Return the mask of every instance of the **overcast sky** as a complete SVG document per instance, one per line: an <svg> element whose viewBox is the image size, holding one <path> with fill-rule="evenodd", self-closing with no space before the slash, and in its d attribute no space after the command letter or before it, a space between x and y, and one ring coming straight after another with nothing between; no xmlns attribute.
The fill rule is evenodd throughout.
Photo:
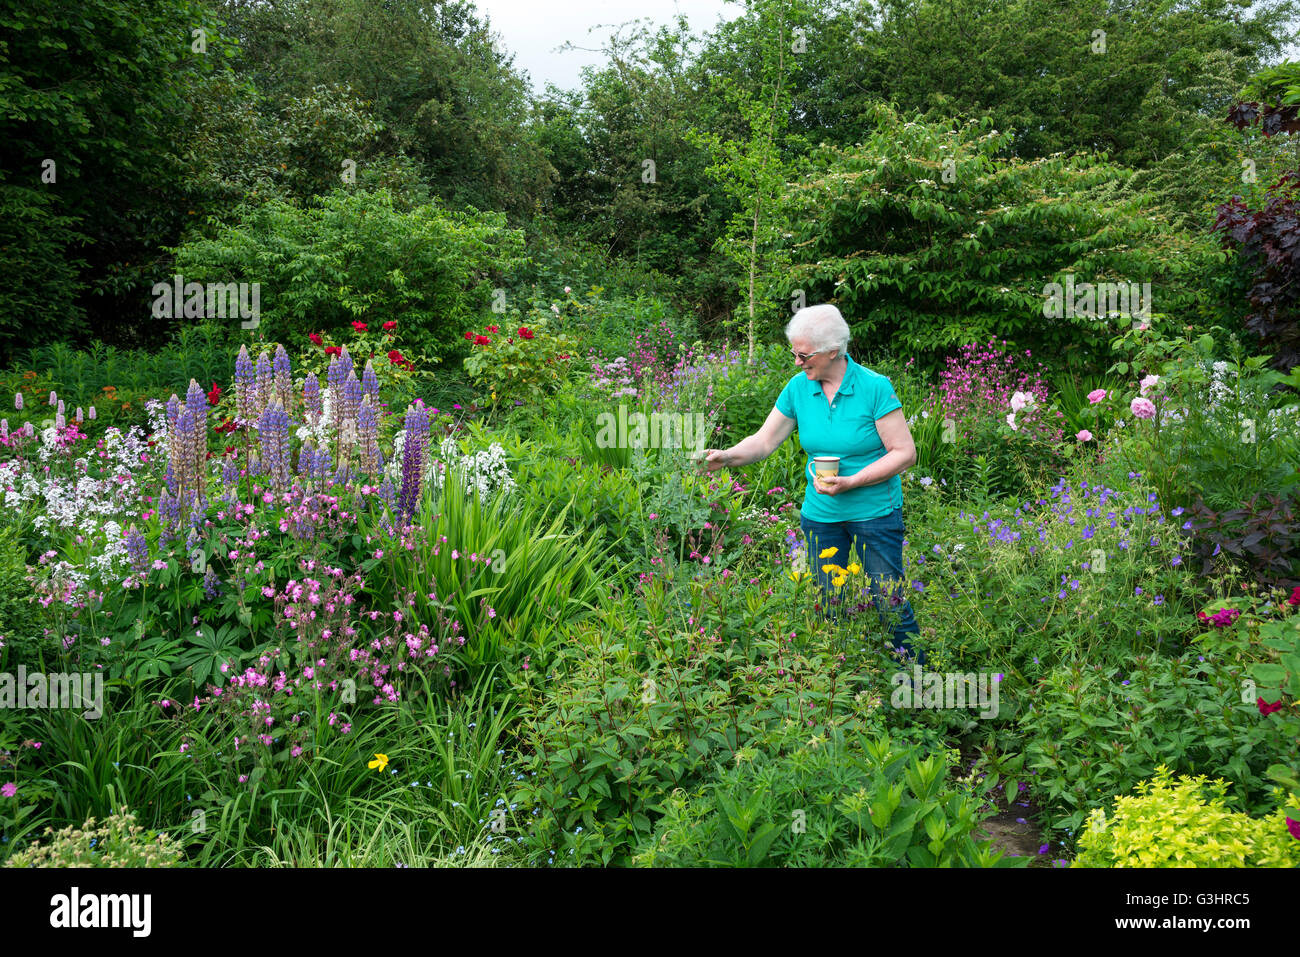
<svg viewBox="0 0 1300 957"><path fill-rule="evenodd" d="M507 51L515 55L515 66L529 74L536 92L542 93L548 81L564 89L574 89L580 85L579 71L583 65L598 65L605 59L599 51L613 27L639 18L658 24L671 23L679 11L688 18L692 31L697 35L711 30L720 18L731 20L743 13L744 4L733 0L637 0L633 3L623 3L618 0L474 0L479 12L486 15L493 31L501 36ZM556 53L556 48L567 42L581 48Z"/></svg>

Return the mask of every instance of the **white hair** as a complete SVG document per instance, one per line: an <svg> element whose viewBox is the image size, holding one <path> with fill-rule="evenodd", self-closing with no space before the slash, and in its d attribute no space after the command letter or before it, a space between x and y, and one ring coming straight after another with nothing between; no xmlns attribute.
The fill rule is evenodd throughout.
<svg viewBox="0 0 1300 957"><path fill-rule="evenodd" d="M846 352L851 335L849 327L836 306L829 304L820 304L799 309L784 330L787 340L792 341L796 338L808 340L816 351L835 349L842 355Z"/></svg>

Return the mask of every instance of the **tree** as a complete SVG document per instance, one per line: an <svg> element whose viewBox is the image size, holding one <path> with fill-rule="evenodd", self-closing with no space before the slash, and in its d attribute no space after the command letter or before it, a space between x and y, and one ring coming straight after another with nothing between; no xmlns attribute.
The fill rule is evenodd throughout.
<svg viewBox="0 0 1300 957"><path fill-rule="evenodd" d="M714 160L707 171L719 181L736 208L718 245L742 271L742 307L747 320L748 362L754 361L760 311L758 283L761 271L779 271L777 238L779 223L773 208L786 183L787 168L783 155L783 142L789 122L792 97L788 59L806 50L806 35L796 26L804 12L799 0L747 0L748 35L761 65L756 87L725 74L712 74L715 94L728 102L743 119L744 141L708 131L692 130L691 141L707 146Z"/></svg>

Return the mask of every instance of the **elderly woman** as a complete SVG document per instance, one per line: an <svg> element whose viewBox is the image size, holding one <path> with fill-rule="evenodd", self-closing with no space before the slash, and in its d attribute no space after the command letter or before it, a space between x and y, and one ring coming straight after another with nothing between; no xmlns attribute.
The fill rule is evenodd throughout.
<svg viewBox="0 0 1300 957"><path fill-rule="evenodd" d="M864 574L870 577L873 599L883 621L885 614L880 582L892 582L890 595L900 597L903 577L902 546L904 532L900 473L916 462L916 450L900 402L887 378L855 362L846 352L851 332L836 306L826 304L799 309L785 330L799 373L787 383L761 428L729 449L706 449L703 465L708 470L747 465L769 456L796 428L809 461L820 455L840 456L839 475L819 476L806 487L800 522L823 593L830 596L830 576L821 567L829 561L848 566L854 546L861 557ZM894 630L894 649L924 664L924 653L908 640L920 631L905 597L896 605L901 617ZM830 547L838 549L833 559L818 560L819 553Z"/></svg>

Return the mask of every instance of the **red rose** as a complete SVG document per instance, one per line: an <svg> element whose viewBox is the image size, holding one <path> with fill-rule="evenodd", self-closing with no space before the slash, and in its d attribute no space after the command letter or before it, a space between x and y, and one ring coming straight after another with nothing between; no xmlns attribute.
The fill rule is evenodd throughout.
<svg viewBox="0 0 1300 957"><path fill-rule="evenodd" d="M326 355L334 356L338 356L341 352L341 348L337 346L329 346L325 347L325 351Z"/></svg>
<svg viewBox="0 0 1300 957"><path fill-rule="evenodd" d="M474 339L474 335L472 332L468 331L464 333L464 338L471 341Z"/></svg>
<svg viewBox="0 0 1300 957"><path fill-rule="evenodd" d="M513 337L509 338L508 339L508 343L511 344L513 343Z"/></svg>
<svg viewBox="0 0 1300 957"><path fill-rule="evenodd" d="M227 455L233 455L237 452L237 448L232 446L228 446L224 448Z"/></svg>
<svg viewBox="0 0 1300 957"><path fill-rule="evenodd" d="M1300 605L1300 586L1297 586L1288 600L1288 604L1295 606Z"/></svg>
<svg viewBox="0 0 1300 957"><path fill-rule="evenodd" d="M209 401L211 405L217 405L220 399L220 396L223 390L214 382L213 382L211 391L207 395Z"/></svg>
<svg viewBox="0 0 1300 957"><path fill-rule="evenodd" d="M477 345L485 345L490 344L491 340L488 336L478 335L474 337L474 343Z"/></svg>
<svg viewBox="0 0 1300 957"><path fill-rule="evenodd" d="M1266 703L1264 699L1261 697L1257 699L1257 705L1261 715L1267 715L1282 709L1283 705L1281 699L1276 702L1270 704Z"/></svg>
<svg viewBox="0 0 1300 957"><path fill-rule="evenodd" d="M314 344L318 346L324 345L322 338L319 334L313 333L309 335L309 340Z"/></svg>
<svg viewBox="0 0 1300 957"><path fill-rule="evenodd" d="M520 327L517 331L517 335L525 339L530 340L534 338L535 334L531 330L526 327Z"/></svg>
<svg viewBox="0 0 1300 957"><path fill-rule="evenodd" d="M386 331L390 331L396 327L396 321L390 321L383 323L382 328Z"/></svg>
<svg viewBox="0 0 1300 957"><path fill-rule="evenodd" d="M499 332L499 327L495 325L490 325L486 327L486 331L491 333L495 333Z"/></svg>
<svg viewBox="0 0 1300 957"><path fill-rule="evenodd" d="M359 321L353 321L351 324L354 329L359 332L367 331L367 324Z"/></svg>
<svg viewBox="0 0 1300 957"><path fill-rule="evenodd" d="M392 350L387 354L391 364L400 364L404 361L400 351L396 350Z"/></svg>

